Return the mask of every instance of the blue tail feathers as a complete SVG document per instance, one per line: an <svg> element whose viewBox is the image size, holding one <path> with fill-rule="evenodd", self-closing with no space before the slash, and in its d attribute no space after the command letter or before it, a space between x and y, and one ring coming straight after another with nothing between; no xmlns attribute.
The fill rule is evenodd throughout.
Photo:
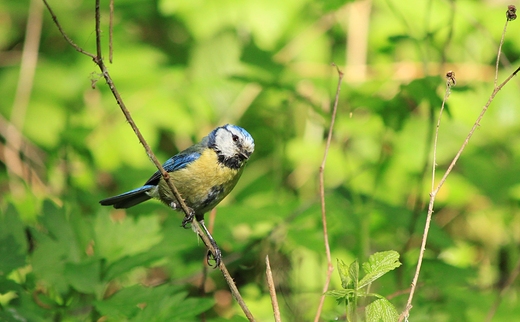
<svg viewBox="0 0 520 322"><path fill-rule="evenodd" d="M156 188L156 185L147 185L140 187L124 193L111 197L101 200L100 204L104 206L112 206L117 209L124 208L129 208L152 198L152 197L146 193Z"/></svg>

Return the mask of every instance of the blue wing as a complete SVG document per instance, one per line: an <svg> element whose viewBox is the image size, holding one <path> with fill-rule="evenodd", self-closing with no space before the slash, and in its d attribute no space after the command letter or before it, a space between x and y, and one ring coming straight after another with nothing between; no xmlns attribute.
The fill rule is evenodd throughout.
<svg viewBox="0 0 520 322"><path fill-rule="evenodd" d="M159 171L156 171L143 186L110 198L99 201L101 205L111 205L117 208L128 208L152 198L148 193L154 190L158 184L162 175ZM163 168L169 173L177 171L184 168L199 158L201 154L200 150L204 148L207 139L205 138L203 141L183 151L169 159L163 164Z"/></svg>
<svg viewBox="0 0 520 322"><path fill-rule="evenodd" d="M187 150L176 155L169 159L163 164L163 168L169 173L177 171L184 168L196 160L200 157L200 152L190 152ZM148 180L144 185L157 185L159 182L162 175L159 171L156 171Z"/></svg>

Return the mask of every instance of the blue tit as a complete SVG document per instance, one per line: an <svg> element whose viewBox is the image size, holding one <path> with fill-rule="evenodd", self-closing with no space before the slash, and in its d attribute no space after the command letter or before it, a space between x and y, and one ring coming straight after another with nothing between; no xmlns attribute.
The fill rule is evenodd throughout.
<svg viewBox="0 0 520 322"><path fill-rule="evenodd" d="M254 150L255 145L252 136L244 129L235 125L229 124L216 128L199 142L167 160L162 167L168 172L175 186L192 213L184 218L182 225L184 228L195 217L200 223L215 249L216 253L212 255L215 260L215 268L220 265L221 253L215 241L205 226L204 221L204 214L212 209L226 197L235 186L243 171L244 167ZM143 186L129 191L100 201L100 205L118 208L128 208L153 198L158 199L175 210L180 210L179 204L159 171L156 171ZM211 255L208 251L208 260Z"/></svg>

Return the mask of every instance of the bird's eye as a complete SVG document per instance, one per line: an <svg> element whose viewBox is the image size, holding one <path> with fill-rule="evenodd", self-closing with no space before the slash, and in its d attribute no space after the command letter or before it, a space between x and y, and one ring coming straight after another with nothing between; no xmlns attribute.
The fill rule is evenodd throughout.
<svg viewBox="0 0 520 322"><path fill-rule="evenodd" d="M238 142L239 139L237 135L232 135L232 139L234 142Z"/></svg>

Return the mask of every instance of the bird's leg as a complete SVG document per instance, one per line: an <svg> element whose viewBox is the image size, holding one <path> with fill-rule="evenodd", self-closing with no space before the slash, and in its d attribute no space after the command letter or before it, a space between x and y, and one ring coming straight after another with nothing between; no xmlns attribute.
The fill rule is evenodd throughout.
<svg viewBox="0 0 520 322"><path fill-rule="evenodd" d="M204 220L199 221L204 231L215 251L215 253L211 253L208 249L207 257L208 265L213 266L209 262L213 256L215 262L214 269L220 266L221 259L222 257L221 252L216 242L204 224ZM182 223L182 227L186 229L190 227L188 225L192 223L195 216L195 211L188 207L189 213L184 216ZM171 202L169 205L172 209L177 210L179 209L179 205L175 202Z"/></svg>
<svg viewBox="0 0 520 322"><path fill-rule="evenodd" d="M204 223L204 220L200 220L199 222L202 227L215 251L213 254L208 248L207 257L208 264L211 268L212 265L209 263L212 257L215 261L215 266L212 267L216 268L219 267L221 262L222 256L221 252L216 242L206 227Z"/></svg>
<svg viewBox="0 0 520 322"><path fill-rule="evenodd" d="M188 225L192 223L193 219L195 216L195 211L192 209L188 207L189 212L188 212L183 219L182 223L182 227L186 229L190 227ZM175 210L177 210L179 209L178 204L174 203L176 202L171 202L170 205L171 208Z"/></svg>

